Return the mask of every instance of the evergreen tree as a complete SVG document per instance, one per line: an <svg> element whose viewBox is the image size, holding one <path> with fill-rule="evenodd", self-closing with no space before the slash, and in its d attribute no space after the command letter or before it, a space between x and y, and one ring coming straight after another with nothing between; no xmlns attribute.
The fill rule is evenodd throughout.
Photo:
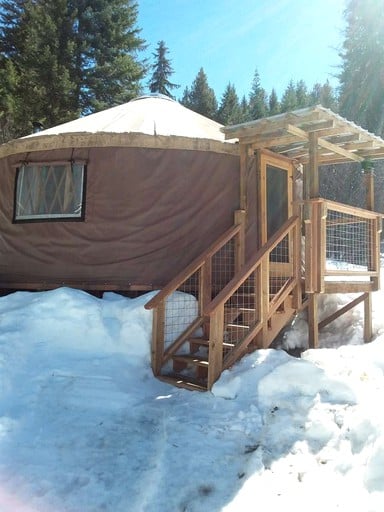
<svg viewBox="0 0 384 512"><path fill-rule="evenodd" d="M384 82L383 78L384 60L384 0L349 0L344 14L347 22L344 43L340 55L342 59L341 72L339 76L340 82L340 111L343 116L359 124L370 131L380 135L384 134Z"/></svg>
<svg viewBox="0 0 384 512"><path fill-rule="evenodd" d="M257 69L254 74L251 90L249 98L249 107L251 118L254 120L261 118L266 117L268 111L267 96L266 92L261 86L260 77Z"/></svg>
<svg viewBox="0 0 384 512"><path fill-rule="evenodd" d="M158 93L163 94L172 98L171 90L179 87L179 85L170 82L169 78L174 72L170 61L167 57L168 49L166 46L164 40L158 42L156 50L154 54L155 62L152 66L152 76L149 83L149 88L152 93Z"/></svg>
<svg viewBox="0 0 384 512"><path fill-rule="evenodd" d="M63 122L82 114L92 112L127 101L140 92L140 81L144 74L144 67L137 59L136 53L143 48L143 41L138 37L139 30L135 28L137 13L136 2L120 0L0 0L0 64L3 71L12 64L15 76L13 95L15 103L13 124L17 135L31 133L31 121L40 121L46 127ZM4 75L0 73L0 88L8 88Z"/></svg>
<svg viewBox="0 0 384 512"><path fill-rule="evenodd" d="M224 125L236 124L241 122L241 112L240 108L239 101L235 88L230 82L224 91L222 99L218 111L217 118L220 123Z"/></svg>
<svg viewBox="0 0 384 512"><path fill-rule="evenodd" d="M308 100L308 96L307 87L304 81L302 80L301 80L296 83L296 107L294 108L303 108L307 107L309 102Z"/></svg>
<svg viewBox="0 0 384 512"><path fill-rule="evenodd" d="M320 92L320 104L325 107L330 109L335 112L339 111L338 110L338 101L337 96L334 90L331 86L328 80L322 85Z"/></svg>
<svg viewBox="0 0 384 512"><path fill-rule="evenodd" d="M6 141L16 137L18 133L17 127L15 125L15 120L17 116L17 105L15 99L15 92L17 85L17 78L13 64L10 60L1 59L0 56L0 136L0 143L6 142Z"/></svg>
<svg viewBox="0 0 384 512"><path fill-rule="evenodd" d="M194 111L211 119L216 120L218 107L217 100L213 89L208 84L207 76L201 67L190 89L186 88L183 95L182 104Z"/></svg>
<svg viewBox="0 0 384 512"><path fill-rule="evenodd" d="M291 80L283 94L281 101L281 111L284 112L289 112L294 110L298 108L297 103L296 88L294 83L293 80Z"/></svg>
<svg viewBox="0 0 384 512"><path fill-rule="evenodd" d="M251 117L250 111L249 104L245 95L241 99L239 107L240 111L240 121L238 122L247 122L252 120Z"/></svg>
<svg viewBox="0 0 384 512"><path fill-rule="evenodd" d="M280 106L277 95L276 90L273 88L269 97L269 115L271 116L276 115L280 113Z"/></svg>

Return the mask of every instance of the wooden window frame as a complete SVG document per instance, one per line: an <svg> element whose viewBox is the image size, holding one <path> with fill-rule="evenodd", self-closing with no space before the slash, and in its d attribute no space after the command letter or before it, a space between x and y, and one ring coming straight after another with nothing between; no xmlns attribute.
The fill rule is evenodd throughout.
<svg viewBox="0 0 384 512"><path fill-rule="evenodd" d="M16 169L14 196L14 202L13 223L38 222L49 222L68 221L72 222L85 221L86 166L84 162L60 162L22 163ZM25 180L29 189L23 190L23 182L27 171L29 175ZM75 182L74 178L75 170L80 174ZM23 212L23 201L26 212ZM71 209L71 201L73 204Z"/></svg>

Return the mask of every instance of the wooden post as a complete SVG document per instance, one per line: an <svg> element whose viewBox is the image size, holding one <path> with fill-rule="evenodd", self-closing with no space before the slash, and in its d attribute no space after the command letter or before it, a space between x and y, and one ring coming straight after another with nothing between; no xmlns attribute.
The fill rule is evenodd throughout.
<svg viewBox="0 0 384 512"><path fill-rule="evenodd" d="M151 350L151 360L152 370L155 376L159 375L161 370L163 359L164 352L165 332L165 301L161 301L157 307L153 311L152 345Z"/></svg>
<svg viewBox="0 0 384 512"><path fill-rule="evenodd" d="M314 293L310 293L308 304L308 324L309 348L318 348L318 297L317 293L318 281L318 263L317 252L319 245L318 215L319 211L317 206L312 209L312 245L311 258L312 266L311 270L312 276L311 275L312 284L315 288ZM308 174L309 184L307 185L310 199L315 199L319 197L319 182L318 159L318 138L316 132L309 132L309 163ZM317 229L313 229L315 225Z"/></svg>
<svg viewBox="0 0 384 512"><path fill-rule="evenodd" d="M310 182L309 185L309 194L311 199L319 197L319 183L318 160L318 138L316 132L310 132L309 135L309 178Z"/></svg>
<svg viewBox="0 0 384 512"><path fill-rule="evenodd" d="M264 256L261 265L261 285L262 289L261 292L262 306L261 304L262 311L263 327L261 331L262 341L262 348L268 348L268 323L270 286L269 281L269 253L267 253L267 256Z"/></svg>
<svg viewBox="0 0 384 512"><path fill-rule="evenodd" d="M240 225L241 229L235 238L235 272L238 272L243 266L245 262L245 238L246 218L246 214L245 210L236 210L235 213L235 218L234 220L236 225Z"/></svg>
<svg viewBox="0 0 384 512"><path fill-rule="evenodd" d="M370 342L372 338L372 292L371 294L370 292L366 294L366 297L364 301L364 342Z"/></svg>
<svg viewBox="0 0 384 512"><path fill-rule="evenodd" d="M309 342L309 348L317 348L318 346L318 294L314 293L309 294L308 311L308 320Z"/></svg>
<svg viewBox="0 0 384 512"><path fill-rule="evenodd" d="M219 377L221 375L223 363L223 347L224 325L224 303L217 308L217 310L210 316L210 334L209 338L210 340L209 355L208 376L207 389L210 390L215 382Z"/></svg>
<svg viewBox="0 0 384 512"><path fill-rule="evenodd" d="M247 204L247 194L246 187L247 179L248 157L248 144L240 144L240 192L239 190L240 195L240 199L239 203L242 210L246 210Z"/></svg>
<svg viewBox="0 0 384 512"><path fill-rule="evenodd" d="M203 327L204 337L208 340L209 332L209 317L205 317L205 312L207 305L211 302L212 298L212 258L208 257L205 261L199 272L199 315L203 317Z"/></svg>
<svg viewBox="0 0 384 512"><path fill-rule="evenodd" d="M374 175L373 170L371 167L370 169L366 169L364 173L365 180L366 194L366 208L369 210L373 211L374 209Z"/></svg>
<svg viewBox="0 0 384 512"><path fill-rule="evenodd" d="M293 277L297 280L297 284L293 291L293 307L297 310L301 309L302 299L301 271L301 225L299 221L295 226L292 233L293 241Z"/></svg>

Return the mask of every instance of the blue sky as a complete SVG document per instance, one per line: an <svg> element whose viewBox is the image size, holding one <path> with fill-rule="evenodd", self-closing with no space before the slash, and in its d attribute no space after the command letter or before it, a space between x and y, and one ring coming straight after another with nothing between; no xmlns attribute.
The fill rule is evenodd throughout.
<svg viewBox="0 0 384 512"><path fill-rule="evenodd" d="M138 0L139 10L138 27L142 29L141 35L149 45L146 54L151 60L158 41L165 40L175 74L170 79L181 86L174 94L180 99L185 87L191 85L201 67L205 69L209 84L214 90L219 101L228 82L234 84L240 97L249 93L256 68L259 72L262 85L269 94L274 86L280 98L290 80L304 80L309 88L316 82L324 83L328 78L333 86L337 85L337 80L334 76L340 63L338 52L343 40L345 0Z"/></svg>

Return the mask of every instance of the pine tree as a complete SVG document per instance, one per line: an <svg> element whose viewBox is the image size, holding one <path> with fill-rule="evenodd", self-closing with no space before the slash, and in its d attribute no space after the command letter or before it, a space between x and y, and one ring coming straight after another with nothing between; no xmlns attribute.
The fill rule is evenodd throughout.
<svg viewBox="0 0 384 512"><path fill-rule="evenodd" d="M273 88L269 97L269 115L272 116L280 113L280 106L277 95L276 90Z"/></svg>
<svg viewBox="0 0 384 512"><path fill-rule="evenodd" d="M384 0L349 0L344 14L347 23L344 42L340 56L342 60L341 71L339 76L340 84L340 111L343 116L359 124L370 131L380 135L384 134L384 83L383 79L384 59Z"/></svg>
<svg viewBox="0 0 384 512"><path fill-rule="evenodd" d="M309 102L308 100L308 96L307 87L304 81L302 80L301 80L296 83L296 107L294 108L302 108L307 107Z"/></svg>
<svg viewBox="0 0 384 512"><path fill-rule="evenodd" d="M268 111L267 99L267 95L264 89L261 87L260 78L258 71L256 70L254 74L251 90L249 98L249 106L251 118L254 120L265 117Z"/></svg>
<svg viewBox="0 0 384 512"><path fill-rule="evenodd" d="M294 110L297 109L297 104L296 87L293 81L294 80L291 80L283 94L281 101L281 111L284 112L289 112Z"/></svg>
<svg viewBox="0 0 384 512"><path fill-rule="evenodd" d="M5 69L12 64L15 75L13 93L15 105L13 123L17 135L30 133L32 121L41 121L46 128L81 115L127 101L140 92L140 81L144 74L144 67L137 59L136 53L143 48L143 41L138 36L138 31L135 27L137 15L137 6L135 2L123 0L1 0L0 5L0 69ZM4 74L0 74L0 88L7 88Z"/></svg>
<svg viewBox="0 0 384 512"><path fill-rule="evenodd" d="M236 124L241 122L241 112L238 97L234 86L230 82L226 88L223 94L219 109L218 110L217 118L220 123L224 125Z"/></svg>
<svg viewBox="0 0 384 512"><path fill-rule="evenodd" d="M241 100L239 105L240 111L240 121L241 123L250 121L252 120L250 112L249 104L245 95L244 95Z"/></svg>
<svg viewBox="0 0 384 512"><path fill-rule="evenodd" d="M17 115L17 105L15 99L15 92L17 85L17 76L11 60L0 59L0 144L18 136L18 131L15 122Z"/></svg>
<svg viewBox="0 0 384 512"><path fill-rule="evenodd" d="M174 73L170 60L166 57L169 51L163 40L158 42L156 50L154 54L155 62L152 66L153 73L149 83L149 88L152 93L160 93L173 98L173 97L170 91L173 89L179 88L179 85L170 82L169 77Z"/></svg>
<svg viewBox="0 0 384 512"><path fill-rule="evenodd" d="M185 89L181 103L188 108L211 119L216 120L218 107L217 100L213 89L208 84L207 76L202 68L201 67L191 87Z"/></svg>

